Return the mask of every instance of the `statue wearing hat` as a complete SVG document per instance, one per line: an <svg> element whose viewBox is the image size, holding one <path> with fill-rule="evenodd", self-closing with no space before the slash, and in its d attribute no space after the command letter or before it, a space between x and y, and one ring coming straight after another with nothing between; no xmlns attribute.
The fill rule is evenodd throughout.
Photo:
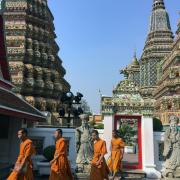
<svg viewBox="0 0 180 180"><path fill-rule="evenodd" d="M164 148L163 156L164 156L166 160L165 162L164 169L162 174L164 178L175 178L180 179L180 129L179 131L178 126L179 118L176 116L171 116L170 119L170 126L165 133Z"/></svg>
<svg viewBox="0 0 180 180"><path fill-rule="evenodd" d="M92 161L93 149L93 145L91 137L91 133L93 129L91 128L90 127L88 123L89 119L89 115L84 114L79 116L82 121L82 125L78 128L76 130L76 137L77 155L76 162L77 168L77 172L84 173L88 173L89 171L90 165L91 159Z"/></svg>

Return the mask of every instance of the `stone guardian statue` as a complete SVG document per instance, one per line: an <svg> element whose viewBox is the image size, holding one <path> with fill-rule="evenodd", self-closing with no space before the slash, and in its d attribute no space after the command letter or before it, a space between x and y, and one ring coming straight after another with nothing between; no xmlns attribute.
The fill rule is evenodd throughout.
<svg viewBox="0 0 180 180"><path fill-rule="evenodd" d="M165 179L180 179L180 131L178 128L179 118L176 116L171 116L170 119L170 126L165 133L164 146L164 150L163 155L165 158L165 162L164 169L162 174Z"/></svg>
<svg viewBox="0 0 180 180"><path fill-rule="evenodd" d="M76 128L76 136L77 154L76 164L77 166L77 172L82 173L88 173L89 171L90 165L91 159L92 161L93 151L93 143L91 137L92 127L91 129L88 123L89 119L89 116L85 114L84 114L80 116L80 118L82 121L82 125L78 128Z"/></svg>

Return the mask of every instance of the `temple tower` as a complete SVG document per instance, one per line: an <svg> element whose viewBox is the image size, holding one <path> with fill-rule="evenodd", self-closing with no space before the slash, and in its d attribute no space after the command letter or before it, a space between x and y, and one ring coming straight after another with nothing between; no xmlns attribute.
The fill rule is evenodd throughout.
<svg viewBox="0 0 180 180"><path fill-rule="evenodd" d="M49 111L56 116L60 105L58 97L62 92L66 92L70 90L70 84L63 78L66 72L62 65L62 61L58 55L59 48L55 40L56 36L53 22L54 18L47 4L47 0L2 0L2 12L4 24L5 43L7 55L7 59L9 64L10 74L12 83L17 87L14 91L19 94L27 101L41 111Z"/></svg>
<svg viewBox="0 0 180 180"><path fill-rule="evenodd" d="M143 96L147 96L152 97L152 93L156 85L158 78L158 66L163 60L166 55L171 51L173 40L173 34L171 30L168 13L167 12L165 8L164 1L162 0L154 0L153 3L152 12L150 20L150 24L149 31L145 44L142 55L140 59L140 80L141 92Z"/></svg>
<svg viewBox="0 0 180 180"><path fill-rule="evenodd" d="M157 84L158 85L153 94L156 100L155 107L155 115L159 117L164 125L169 125L169 116L171 115L180 116L180 17L179 19L178 27L177 34L177 35L173 44L173 47L171 52L165 58L161 67L161 75L159 80Z"/></svg>

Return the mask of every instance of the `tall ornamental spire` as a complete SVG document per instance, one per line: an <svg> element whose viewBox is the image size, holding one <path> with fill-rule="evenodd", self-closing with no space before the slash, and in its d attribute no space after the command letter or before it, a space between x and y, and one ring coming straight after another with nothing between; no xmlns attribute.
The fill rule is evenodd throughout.
<svg viewBox="0 0 180 180"><path fill-rule="evenodd" d="M163 0L154 0L153 6L152 13L150 21L150 32L156 31L167 30L167 31L171 31L170 23L169 18L168 12L167 14L165 7L164 2Z"/></svg>
<svg viewBox="0 0 180 180"><path fill-rule="evenodd" d="M153 89L156 87L156 83L158 79L157 74L157 69L158 65L164 61L164 57L171 51L173 40L173 34L171 30L169 18L169 16L165 8L165 5L163 0L153 0L152 15L151 13L150 21L149 32L147 37L142 55L140 61L140 83L142 94L146 96L152 96Z"/></svg>

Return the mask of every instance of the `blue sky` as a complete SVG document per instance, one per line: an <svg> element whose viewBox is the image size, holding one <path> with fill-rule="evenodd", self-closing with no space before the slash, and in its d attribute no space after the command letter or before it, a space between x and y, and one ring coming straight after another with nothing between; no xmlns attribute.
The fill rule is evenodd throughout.
<svg viewBox="0 0 180 180"><path fill-rule="evenodd" d="M79 91L83 93L91 108L94 113L99 113L100 101L99 88L103 95L111 95L113 87L122 79L122 75L119 74L119 70L131 62L134 50L136 47L138 59L140 57L148 31L149 19L151 12L153 0L49 0L49 5L55 19L54 21L56 30L55 31L57 35L57 42L60 47L59 55L63 61L63 65L67 72L65 77L72 86L72 92L76 92ZM165 0L166 7L170 17L171 25L173 32L175 32L177 28L179 5L179 0Z"/></svg>

